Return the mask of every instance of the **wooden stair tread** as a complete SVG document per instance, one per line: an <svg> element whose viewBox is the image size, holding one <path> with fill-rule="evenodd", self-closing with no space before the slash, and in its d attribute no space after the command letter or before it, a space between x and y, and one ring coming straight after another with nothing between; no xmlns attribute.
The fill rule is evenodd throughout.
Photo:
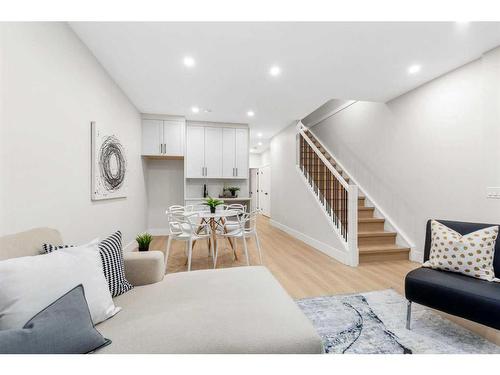
<svg viewBox="0 0 500 375"><path fill-rule="evenodd" d="M372 211L376 208L373 207L370 207L362 206L363 207L358 207L358 211Z"/></svg>
<svg viewBox="0 0 500 375"><path fill-rule="evenodd" d="M372 246L368 247L360 247L359 250L359 254L361 255L372 254L384 254L405 253L409 253L410 249L406 247L396 246L391 247L387 246Z"/></svg>
<svg viewBox="0 0 500 375"><path fill-rule="evenodd" d="M409 248L401 247L397 245L380 245L376 246L374 245L372 246L360 246L359 248L359 252L360 254L381 253L389 253L402 252L409 253L410 249Z"/></svg>
<svg viewBox="0 0 500 375"><path fill-rule="evenodd" d="M373 222L385 222L385 219L383 218L358 218L358 222L364 222L362 223Z"/></svg>
<svg viewBox="0 0 500 375"><path fill-rule="evenodd" d="M358 232L358 238L375 237L396 237L396 233L394 232L388 232L384 231L376 232L378 231L374 231L372 232Z"/></svg>

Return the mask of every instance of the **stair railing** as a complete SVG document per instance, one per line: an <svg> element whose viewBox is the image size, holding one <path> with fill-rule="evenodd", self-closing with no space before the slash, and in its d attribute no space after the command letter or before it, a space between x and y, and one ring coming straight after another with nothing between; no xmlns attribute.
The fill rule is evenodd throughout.
<svg viewBox="0 0 500 375"><path fill-rule="evenodd" d="M349 256L349 264L353 266L357 266L359 257L358 252L357 220L358 212L358 187L353 184L349 184L337 170L333 166L317 147L307 134L307 129L299 122L297 129L298 130L297 161L298 167L309 185L323 207L328 217L337 233L345 243Z"/></svg>

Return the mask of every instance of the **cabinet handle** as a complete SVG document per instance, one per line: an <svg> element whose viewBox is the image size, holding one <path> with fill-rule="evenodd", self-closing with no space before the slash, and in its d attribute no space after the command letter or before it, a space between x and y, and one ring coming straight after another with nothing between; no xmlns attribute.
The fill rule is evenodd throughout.
<svg viewBox="0 0 500 375"><path fill-rule="evenodd" d="M166 154L166 144L163 143L163 153Z"/></svg>
<svg viewBox="0 0 500 375"><path fill-rule="evenodd" d="M202 167L202 176L204 176L204 167Z"/></svg>
<svg viewBox="0 0 500 375"><path fill-rule="evenodd" d="M208 175L207 168L206 166L205 168L205 176L207 176Z"/></svg>
<svg viewBox="0 0 500 375"><path fill-rule="evenodd" d="M238 176L238 168L236 166L236 176Z"/></svg>

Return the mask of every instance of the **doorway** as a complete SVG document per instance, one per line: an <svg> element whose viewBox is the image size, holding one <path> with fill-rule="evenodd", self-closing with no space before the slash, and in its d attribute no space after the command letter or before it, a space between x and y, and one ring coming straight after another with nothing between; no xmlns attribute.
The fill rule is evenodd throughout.
<svg viewBox="0 0 500 375"><path fill-rule="evenodd" d="M259 207L258 198L258 190L259 192L258 185L258 175L259 169L257 168L250 168L250 179L249 184L250 188L249 191L249 195L251 200L250 203L250 207L251 211L257 210Z"/></svg>
<svg viewBox="0 0 500 375"><path fill-rule="evenodd" d="M270 204L271 206L270 200L271 201L270 197L271 191L271 166L265 166L258 169L258 202L259 208L265 216L271 217L271 209Z"/></svg>

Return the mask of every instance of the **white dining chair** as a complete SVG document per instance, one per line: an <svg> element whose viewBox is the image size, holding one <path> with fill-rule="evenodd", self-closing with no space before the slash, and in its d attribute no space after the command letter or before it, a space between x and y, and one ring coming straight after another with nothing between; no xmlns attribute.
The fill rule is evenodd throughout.
<svg viewBox="0 0 500 375"><path fill-rule="evenodd" d="M246 212L246 208L247 207L242 204L230 204L228 205L224 205L224 210L229 211L234 211L238 213L237 215L229 217L226 218L225 221L227 225L238 224L238 216Z"/></svg>
<svg viewBox="0 0 500 375"><path fill-rule="evenodd" d="M172 241L176 240L185 242L186 246L188 272L191 270L191 264L193 248L193 242L196 241L206 239L209 250L212 247L211 242L211 230L208 223L200 224L196 222L198 215L195 213L188 214L184 212L173 212L168 215L169 229L169 233L167 243L165 259L165 272L167 272L168 262L169 255ZM215 256L214 258L214 268L215 266Z"/></svg>
<svg viewBox="0 0 500 375"><path fill-rule="evenodd" d="M260 263L262 265L262 256L259 238L256 226L258 211L255 211L250 213L243 213L238 216L238 223L234 224L226 224L226 231L222 230L218 230L216 233L216 237L225 238L230 239L230 238L234 239L234 246L236 251L236 239L242 239L247 265L250 265L248 252L247 239L254 237L258 251ZM214 269L216 265L218 254L218 241L216 241L214 256Z"/></svg>
<svg viewBox="0 0 500 375"><path fill-rule="evenodd" d="M170 205L166 211L166 214L173 212L183 212L185 211L185 207L181 205L172 205L171 207Z"/></svg>

